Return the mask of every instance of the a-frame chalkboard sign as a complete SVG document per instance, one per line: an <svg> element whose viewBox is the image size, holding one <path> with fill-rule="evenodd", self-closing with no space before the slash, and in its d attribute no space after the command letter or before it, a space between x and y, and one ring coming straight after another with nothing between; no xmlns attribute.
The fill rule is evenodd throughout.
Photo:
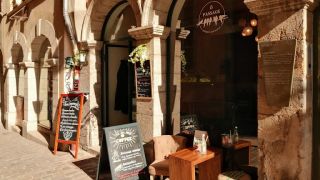
<svg viewBox="0 0 320 180"><path fill-rule="evenodd" d="M147 173L146 171L147 165L145 157L144 150L138 125L137 123L131 123L127 124L109 127L103 128L104 132L104 138L105 142L102 142L99 163L97 171L97 179L99 179L100 171L102 171L102 164L108 161L109 163L107 167L110 168L111 174L113 180L128 180L147 179Z"/></svg>
<svg viewBox="0 0 320 180"><path fill-rule="evenodd" d="M136 62L135 65L135 74L136 92L136 98L139 99L151 99L152 97L152 70L150 62L150 60L146 60L143 65L143 69L141 66L140 62Z"/></svg>
<svg viewBox="0 0 320 180"><path fill-rule="evenodd" d="M82 114L82 110L84 98L83 92L78 94L61 94L60 97L59 105L58 110L58 117L56 130L55 141L54 150L54 154L56 154L58 145L58 143L69 144L74 144L76 145L75 150L75 156L74 154L75 159L77 159L79 144L80 133Z"/></svg>

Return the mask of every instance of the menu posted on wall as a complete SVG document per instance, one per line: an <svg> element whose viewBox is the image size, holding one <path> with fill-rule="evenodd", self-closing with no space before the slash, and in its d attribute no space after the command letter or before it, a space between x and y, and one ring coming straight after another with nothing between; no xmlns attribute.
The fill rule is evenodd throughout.
<svg viewBox="0 0 320 180"><path fill-rule="evenodd" d="M78 94L61 94L60 97L58 116L55 142L54 153L56 153L58 143L72 144L76 144L76 149L75 158L77 158L78 147L80 134L81 122L83 99L84 97L82 93Z"/></svg>
<svg viewBox="0 0 320 180"><path fill-rule="evenodd" d="M136 97L142 99L147 99L152 97L152 93L151 80L152 82L151 71L150 60L146 60L148 61L145 61L143 66L143 68L139 62L135 63L135 73L136 91Z"/></svg>
<svg viewBox="0 0 320 180"><path fill-rule="evenodd" d="M109 160L109 162L112 178L114 180L135 180L140 178L138 177L145 177L146 175L145 169L147 166L139 129L137 123L130 123L130 124L108 127L104 128Z"/></svg>
<svg viewBox="0 0 320 180"><path fill-rule="evenodd" d="M268 105L273 106L280 106L278 107L288 106L289 104L292 88L293 70L295 61L296 49L296 42L295 38L290 40L284 40L268 42L263 42L259 44L261 56L263 73L263 77L265 88L266 94L266 98Z"/></svg>

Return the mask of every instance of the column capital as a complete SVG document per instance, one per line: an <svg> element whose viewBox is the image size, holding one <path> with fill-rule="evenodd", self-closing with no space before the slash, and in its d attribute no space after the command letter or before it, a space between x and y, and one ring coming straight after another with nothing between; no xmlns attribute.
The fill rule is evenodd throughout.
<svg viewBox="0 0 320 180"><path fill-rule="evenodd" d="M103 41L90 40L89 42L88 40L88 45L89 49L99 49L99 51L102 47L103 43Z"/></svg>
<svg viewBox="0 0 320 180"><path fill-rule="evenodd" d="M163 26L159 25L154 25L156 26L151 26L135 27L128 30L128 32L134 39L138 40L142 40L151 39L154 37L159 37L162 39L166 39L168 36L170 32L170 28L168 27Z"/></svg>
<svg viewBox="0 0 320 180"><path fill-rule="evenodd" d="M305 8L310 9L308 10L313 11L318 4L318 0L292 0L288 1L280 0L244 0L244 2L251 12L256 14L256 15L260 16L277 13L280 12L297 10Z"/></svg>
<svg viewBox="0 0 320 180"><path fill-rule="evenodd" d="M9 69L14 69L18 67L18 64L14 63L8 63L4 65L4 68Z"/></svg>
<svg viewBox="0 0 320 180"><path fill-rule="evenodd" d="M26 68L35 68L38 64L39 63L33 62L21 62L20 61L19 66Z"/></svg>
<svg viewBox="0 0 320 180"><path fill-rule="evenodd" d="M188 38L186 37L190 34L190 30L187 30L183 28L179 29L177 29L176 32L176 39L182 40Z"/></svg>
<svg viewBox="0 0 320 180"><path fill-rule="evenodd" d="M57 66L58 59L56 58L51 58L45 61L44 62L44 63L42 67L50 68L53 67Z"/></svg>

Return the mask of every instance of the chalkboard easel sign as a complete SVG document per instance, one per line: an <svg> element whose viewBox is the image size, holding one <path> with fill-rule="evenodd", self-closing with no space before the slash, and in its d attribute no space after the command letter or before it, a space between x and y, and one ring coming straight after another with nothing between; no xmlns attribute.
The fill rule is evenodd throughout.
<svg viewBox="0 0 320 180"><path fill-rule="evenodd" d="M127 124L109 127L103 128L105 136L106 142L106 148L102 149L101 150L100 154L105 153L101 151L108 151L108 158L111 174L113 180L127 180L146 179L147 175L146 169L147 165L140 133L137 123L131 123ZM98 160L101 161L102 159Z"/></svg>
<svg viewBox="0 0 320 180"><path fill-rule="evenodd" d="M58 111L58 117L56 130L55 141L54 150L54 154L56 154L58 145L58 143L69 144L74 144L76 145L74 158L77 159L78 152L81 123L82 113L82 109L84 98L83 92L78 94L62 94L60 95L60 99Z"/></svg>
<svg viewBox="0 0 320 180"><path fill-rule="evenodd" d="M151 99L152 97L152 78L151 74L152 74L150 62L150 60L148 60L144 62L143 67L142 68L140 62L135 63L135 73L136 91L136 95L137 99Z"/></svg>

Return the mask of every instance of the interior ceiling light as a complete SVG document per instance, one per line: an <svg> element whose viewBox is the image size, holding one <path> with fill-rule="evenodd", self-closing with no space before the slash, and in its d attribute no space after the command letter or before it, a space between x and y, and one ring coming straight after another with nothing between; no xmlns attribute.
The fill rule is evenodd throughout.
<svg viewBox="0 0 320 180"><path fill-rule="evenodd" d="M250 36L253 32L253 28L250 26L248 26L244 28L242 34L242 35L245 34L245 36Z"/></svg>
<svg viewBox="0 0 320 180"><path fill-rule="evenodd" d="M256 27L258 22L257 21L256 19L251 19L250 21L250 25L254 27Z"/></svg>

